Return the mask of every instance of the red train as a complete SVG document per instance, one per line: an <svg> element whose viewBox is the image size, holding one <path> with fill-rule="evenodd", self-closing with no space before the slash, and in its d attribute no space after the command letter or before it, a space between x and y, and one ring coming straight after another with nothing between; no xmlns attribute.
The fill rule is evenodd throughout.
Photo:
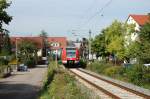
<svg viewBox="0 0 150 99"><path fill-rule="evenodd" d="M79 57L79 52L78 48L72 47L69 47L62 49L61 60L62 58L62 63L66 66L70 66L79 65L79 61L80 55Z"/></svg>

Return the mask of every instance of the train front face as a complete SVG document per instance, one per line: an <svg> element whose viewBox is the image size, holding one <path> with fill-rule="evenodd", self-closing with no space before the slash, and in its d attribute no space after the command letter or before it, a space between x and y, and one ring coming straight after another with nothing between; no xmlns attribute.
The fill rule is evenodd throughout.
<svg viewBox="0 0 150 99"><path fill-rule="evenodd" d="M66 65L69 66L77 66L79 63L79 50L76 48L66 48Z"/></svg>

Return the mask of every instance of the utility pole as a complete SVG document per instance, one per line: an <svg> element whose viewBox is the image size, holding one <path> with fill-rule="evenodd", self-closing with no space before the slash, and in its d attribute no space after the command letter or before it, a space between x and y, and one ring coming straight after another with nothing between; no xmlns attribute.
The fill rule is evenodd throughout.
<svg viewBox="0 0 150 99"><path fill-rule="evenodd" d="M16 38L16 64L18 70L18 42L19 38Z"/></svg>
<svg viewBox="0 0 150 99"><path fill-rule="evenodd" d="M89 60L91 60L91 33L92 33L90 29L89 31Z"/></svg>

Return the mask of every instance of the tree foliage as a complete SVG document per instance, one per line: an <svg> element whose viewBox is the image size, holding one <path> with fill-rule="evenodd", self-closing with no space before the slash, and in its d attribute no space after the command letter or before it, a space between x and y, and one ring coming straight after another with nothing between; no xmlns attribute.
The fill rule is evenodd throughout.
<svg viewBox="0 0 150 99"><path fill-rule="evenodd" d="M125 27L126 28L124 23L118 22L120 21L115 20L108 28L105 34L106 38L106 42L108 42L107 46L106 50L107 48L107 51L115 55L116 56L118 57L116 58L122 59L125 57L124 53L125 49L124 43L125 41L125 37L124 39L126 31Z"/></svg>
<svg viewBox="0 0 150 99"><path fill-rule="evenodd" d="M28 63L32 61L34 63L36 63L37 59L37 49L34 43L30 41L26 40L24 40L20 43L19 44L19 53L20 61L26 64L27 66L28 64Z"/></svg>
<svg viewBox="0 0 150 99"><path fill-rule="evenodd" d="M10 38L8 33L6 33L4 37L3 43L4 41L3 47L1 53L5 55L10 55L11 53L11 45Z"/></svg>
<svg viewBox="0 0 150 99"><path fill-rule="evenodd" d="M104 56L108 55L108 53L117 57L117 59L123 60L126 56L126 49L128 48L125 48L125 44L126 40L125 36L130 35L130 32L133 31L133 26L125 24L125 23L120 22L116 20L111 24L111 25L104 29L102 31L100 34L96 36L92 43L92 50L99 56Z"/></svg>
<svg viewBox="0 0 150 99"><path fill-rule="evenodd" d="M101 33L102 34L97 35L93 41L92 42L92 51L95 52L97 57L100 56L105 56L106 51L105 42L105 36L104 38L105 35Z"/></svg>
<svg viewBox="0 0 150 99"><path fill-rule="evenodd" d="M9 0L0 0L0 32L4 32L8 30L4 29L3 28L3 24L7 24L7 26L12 19L12 16L9 15L6 11L6 10L11 4L12 3L7 1Z"/></svg>
<svg viewBox="0 0 150 99"><path fill-rule="evenodd" d="M42 51L42 55L45 56L46 56L48 44L47 39L48 33L45 31L43 29L39 35L42 39L43 46Z"/></svg>
<svg viewBox="0 0 150 99"><path fill-rule="evenodd" d="M140 51L139 52L140 54L139 59L140 57L140 62L145 63L150 63L150 22L146 24L145 24L141 29L139 33L139 40L140 38L139 47Z"/></svg>
<svg viewBox="0 0 150 99"><path fill-rule="evenodd" d="M150 63L150 20L149 22L142 26L141 25L140 31L137 32L138 38L134 41L130 42L129 45L126 46L126 49L125 56L129 58L136 58L138 63L142 64L145 63ZM131 33L135 33L133 31L129 31L131 32L127 35L131 35Z"/></svg>

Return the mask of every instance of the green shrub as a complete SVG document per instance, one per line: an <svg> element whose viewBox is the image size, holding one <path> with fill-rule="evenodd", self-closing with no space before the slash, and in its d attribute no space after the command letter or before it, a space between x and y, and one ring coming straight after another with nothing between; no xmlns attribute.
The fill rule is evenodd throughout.
<svg viewBox="0 0 150 99"><path fill-rule="evenodd" d="M58 64L61 65L62 65L62 60L58 60Z"/></svg>
<svg viewBox="0 0 150 99"><path fill-rule="evenodd" d="M92 71L97 72L97 73L106 75L112 77L116 79L122 80L128 82L130 82L137 85L142 86L146 88L150 89L150 67L148 67L141 65L134 65L126 67L118 66L114 66L111 64L103 62L99 62L97 61L93 63L87 65L87 69L91 70Z"/></svg>
<svg viewBox="0 0 150 99"><path fill-rule="evenodd" d="M122 67L118 66L112 66L108 68L107 67L104 71L104 75L105 74L109 76L114 77L118 75L122 72Z"/></svg>
<svg viewBox="0 0 150 99"><path fill-rule="evenodd" d="M87 69L100 73L103 73L105 69L113 65L109 64L108 62L107 64L102 62L96 61L92 63L87 65Z"/></svg>
<svg viewBox="0 0 150 99"><path fill-rule="evenodd" d="M144 83L149 83L150 81L150 67L148 67L141 65L136 65L127 70L127 75L130 81L135 84L140 85L142 85Z"/></svg>
<svg viewBox="0 0 150 99"><path fill-rule="evenodd" d="M28 68L32 68L35 67L35 60L34 59L30 59L25 61L25 65L29 66L28 67Z"/></svg>
<svg viewBox="0 0 150 99"><path fill-rule="evenodd" d="M148 67L144 69L144 73L143 78L145 83L150 83L150 67Z"/></svg>
<svg viewBox="0 0 150 99"><path fill-rule="evenodd" d="M0 65L8 65L8 60L4 59L5 58L0 58Z"/></svg>
<svg viewBox="0 0 150 99"><path fill-rule="evenodd" d="M79 61L81 67L86 68L87 64L87 61L86 61L82 59Z"/></svg>
<svg viewBox="0 0 150 99"><path fill-rule="evenodd" d="M56 68L58 67L55 66L55 62L50 62L49 66L48 67L46 79L44 82L44 86L43 84L44 90L47 89L48 85L50 84L53 79L54 76L56 72Z"/></svg>

